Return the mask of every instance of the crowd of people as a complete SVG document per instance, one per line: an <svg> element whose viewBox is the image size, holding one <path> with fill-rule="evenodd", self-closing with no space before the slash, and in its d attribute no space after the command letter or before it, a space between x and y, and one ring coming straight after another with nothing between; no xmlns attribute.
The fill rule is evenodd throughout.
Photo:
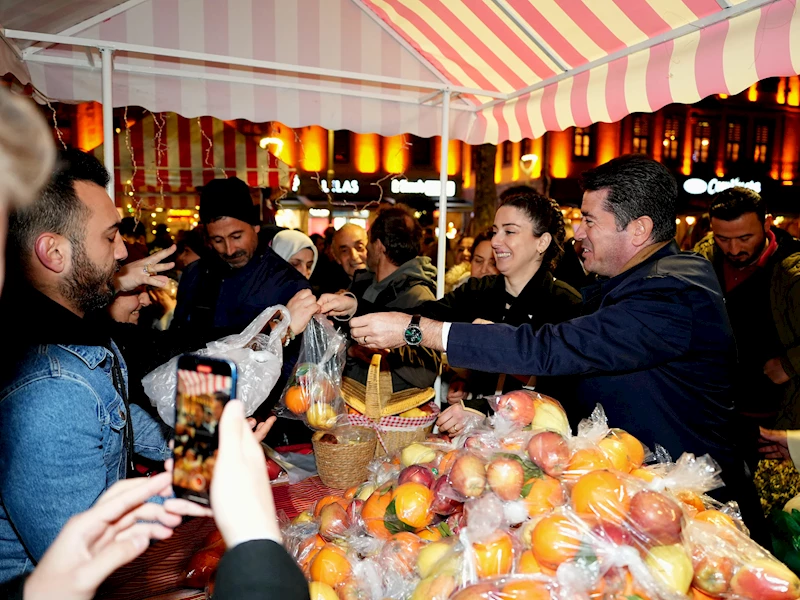
<svg viewBox="0 0 800 600"><path fill-rule="evenodd" d="M148 245L140 222L120 216L105 190L109 175L95 157L74 149L56 155L45 124L20 101L0 91L0 158L6 166L0 180L0 235L8 224L7 282L0 304L14 336L0 373L0 589L16 598L88 598L112 571L141 554L152 540L165 539L186 516L214 516L229 549L220 565L215 598L306 597L304 577L280 544L281 538L259 441L278 445L310 439L306 426L269 416L298 358L304 329L316 314L328 315L350 335L344 376L363 382L375 353L390 370L394 391L431 387L440 374L447 383L446 404L436 423L443 433L458 434L477 413L489 414L489 397L516 389L533 389L561 400L574 426L601 403L610 421L654 448L658 444L676 458L682 453L709 454L721 465L725 487L713 493L719 501L736 500L754 539L769 546L767 528L752 479L759 458L799 456L800 409L800 242L772 225L763 199L750 189L732 188L715 195L709 214L712 231L689 253L675 244L677 185L667 168L641 155L621 156L583 174L582 220L570 238L559 204L527 187L510 188L499 199L492 229L460 238L447 268L445 297L436 299L437 268L431 261L430 236L407 207L389 203L378 210L368 230L352 223L317 236L262 226L247 183L233 177L209 181L200 191L200 227L182 236L176 247L166 231ZM171 433L142 391L141 377L170 358L247 327L267 306L286 305L291 319L283 343L283 378L249 422L239 402L228 403L219 422L220 444L211 491L213 511L171 496Z"/></svg>

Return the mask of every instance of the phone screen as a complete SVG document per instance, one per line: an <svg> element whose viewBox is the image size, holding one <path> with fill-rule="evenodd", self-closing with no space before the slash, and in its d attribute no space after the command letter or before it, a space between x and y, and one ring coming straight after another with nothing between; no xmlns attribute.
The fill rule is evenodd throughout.
<svg viewBox="0 0 800 600"><path fill-rule="evenodd" d="M218 449L219 421L226 403L235 396L236 374L235 365L227 361L184 355L178 361L174 445L173 489L176 495L205 505L209 504L209 492Z"/></svg>

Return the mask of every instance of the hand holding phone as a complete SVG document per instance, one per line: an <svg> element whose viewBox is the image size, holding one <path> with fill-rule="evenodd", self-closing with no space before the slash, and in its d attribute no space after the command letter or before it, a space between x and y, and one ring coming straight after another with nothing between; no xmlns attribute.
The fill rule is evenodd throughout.
<svg viewBox="0 0 800 600"><path fill-rule="evenodd" d="M179 358L175 408L173 487L175 495L204 505L210 505L209 493L219 445L219 422L226 403L236 395L237 370L233 362L194 355L184 355Z"/></svg>

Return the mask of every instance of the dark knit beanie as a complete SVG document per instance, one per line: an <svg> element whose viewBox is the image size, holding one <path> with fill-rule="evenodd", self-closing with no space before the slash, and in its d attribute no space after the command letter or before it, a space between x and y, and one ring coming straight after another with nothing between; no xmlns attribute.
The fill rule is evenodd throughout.
<svg viewBox="0 0 800 600"><path fill-rule="evenodd" d="M257 206L253 203L250 193L250 188L245 182L236 177L230 177L226 179L213 179L202 188L200 196L200 220L204 225L223 217L231 217L256 226L259 222Z"/></svg>

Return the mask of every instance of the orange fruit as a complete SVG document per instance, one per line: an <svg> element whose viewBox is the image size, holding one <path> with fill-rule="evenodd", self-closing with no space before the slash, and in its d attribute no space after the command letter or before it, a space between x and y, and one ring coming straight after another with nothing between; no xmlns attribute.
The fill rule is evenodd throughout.
<svg viewBox="0 0 800 600"><path fill-rule="evenodd" d="M548 476L543 476L542 478L532 479L525 483L526 485L531 484L530 492L523 500L527 508L529 516L533 517L548 512L554 508L562 505L566 502L563 488L558 480Z"/></svg>
<svg viewBox="0 0 800 600"><path fill-rule="evenodd" d="M694 587L692 587L691 590L692 596L692 600L716 600L713 596L708 595Z"/></svg>
<svg viewBox="0 0 800 600"><path fill-rule="evenodd" d="M555 569L562 563L574 557L580 549L582 541L582 535L578 526L563 515L553 514L541 519L534 528L532 536L532 549L535 557L540 566Z"/></svg>
<svg viewBox="0 0 800 600"><path fill-rule="evenodd" d="M434 498L432 490L424 485L414 482L408 482L397 487L394 493L395 510L398 520L415 529L421 529L430 524L433 519L434 515L430 508Z"/></svg>
<svg viewBox="0 0 800 600"><path fill-rule="evenodd" d="M733 518L726 514L714 509L708 509L697 513L694 517L695 520L709 523L721 527L729 527L734 529L738 529Z"/></svg>
<svg viewBox="0 0 800 600"><path fill-rule="evenodd" d="M644 446L636 437L621 429L612 429L612 435L624 443L628 450L628 456L634 468L639 468L643 464L645 456Z"/></svg>
<svg viewBox="0 0 800 600"><path fill-rule="evenodd" d="M444 455L441 459L437 468L440 476L444 475L449 472L450 469L457 458L458 458L459 452L458 450L451 450Z"/></svg>
<svg viewBox="0 0 800 600"><path fill-rule="evenodd" d="M619 439L611 435L598 442L598 445L610 462L614 469L627 473L634 469L633 464L629 456L628 446Z"/></svg>
<svg viewBox="0 0 800 600"><path fill-rule="evenodd" d="M525 550L520 556L517 567L516 572L524 574L532 574L541 573L542 569L535 557L532 550Z"/></svg>
<svg viewBox="0 0 800 600"><path fill-rule="evenodd" d="M566 469L563 474L562 478L566 481L573 482L583 475L594 470L605 469L611 468L611 463L602 451L598 449L582 449L575 452L570 459Z"/></svg>
<svg viewBox="0 0 800 600"><path fill-rule="evenodd" d="M362 506L361 515L366 531L374 537L386 540L390 539L392 535L385 525L385 517L386 509L392 500L393 494L391 483L387 483L374 491Z"/></svg>
<svg viewBox="0 0 800 600"><path fill-rule="evenodd" d="M677 493L676 496L679 501L683 504L690 516L694 517L697 513L705 511L706 508L700 496L693 492L684 490Z"/></svg>
<svg viewBox="0 0 800 600"><path fill-rule="evenodd" d="M475 557L476 569L478 577L482 579L488 577L510 573L513 562L513 543L510 535L504 532L496 532L493 536L486 541L481 543L476 542L472 544Z"/></svg>
<svg viewBox="0 0 800 600"><path fill-rule="evenodd" d="M358 492L360 486L354 486L349 488L345 491L345 492L343 496L346 500L351 500L355 497Z"/></svg>
<svg viewBox="0 0 800 600"><path fill-rule="evenodd" d="M551 594L545 582L539 581L532 581L520 580L511 582L502 587L501 592L501 597L505 600L551 600Z"/></svg>
<svg viewBox="0 0 800 600"><path fill-rule="evenodd" d="M352 568L343 550L332 544L326 544L316 555L310 563L310 573L312 581L317 581L328 585L334 588L348 579L352 573Z"/></svg>
<svg viewBox="0 0 800 600"><path fill-rule="evenodd" d="M654 481L657 475L651 470L639 467L639 468L633 469L630 473L631 476L638 478L648 483Z"/></svg>
<svg viewBox="0 0 800 600"><path fill-rule="evenodd" d="M406 576L410 576L414 571L416 564L418 554L423 545L422 540L415 534L408 532L401 532L394 535L392 539L385 544L382 549L380 558L382 567L387 569L391 569Z"/></svg>
<svg viewBox="0 0 800 600"><path fill-rule="evenodd" d="M572 505L576 512L582 515L593 515L602 520L618 523L622 521L628 513L630 508L630 498L621 479L611 471L601 470L588 473L579 478L572 490L571 497Z"/></svg>
<svg viewBox="0 0 800 600"><path fill-rule="evenodd" d="M303 390L300 386L295 385L288 388L286 391L284 400L287 408L293 413L297 415L303 414L310 408L310 400Z"/></svg>
<svg viewBox="0 0 800 600"><path fill-rule="evenodd" d="M323 547L326 543L324 539L318 534L314 534L305 539L299 544L296 552L296 556L301 566L305 564L309 563L315 551Z"/></svg>
<svg viewBox="0 0 800 600"><path fill-rule="evenodd" d="M426 541L432 542L440 540L444 537L441 532L437 527L427 527L417 532L417 535L422 539Z"/></svg>
<svg viewBox="0 0 800 600"><path fill-rule="evenodd" d="M346 510L348 506L349 502L340 496L334 495L328 495L320 499L316 504L314 510L314 517L319 518L322 509L329 504L338 503L342 508Z"/></svg>

